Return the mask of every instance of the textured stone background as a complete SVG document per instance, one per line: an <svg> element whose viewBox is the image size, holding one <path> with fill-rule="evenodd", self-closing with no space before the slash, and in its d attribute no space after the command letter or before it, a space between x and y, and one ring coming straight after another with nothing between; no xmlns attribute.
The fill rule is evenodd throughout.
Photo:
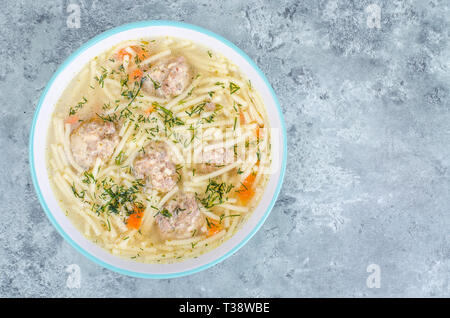
<svg viewBox="0 0 450 318"><path fill-rule="evenodd" d="M257 296L450 296L450 96L449 1L443 1L274 1L75 1L28 1L4 0L0 14L0 90L2 105L0 109L0 296L100 296L195 296ZM106 270L86 259L65 242L50 224L37 200L30 178L28 156L28 138L33 113L42 90L60 63L86 41L101 32L124 23L147 19L165 19L189 22L209 29L228 38L250 55L267 75L279 97L285 116L288 133L288 169L281 195L267 222L249 243L233 256L215 267L189 277L157 281L131 278ZM68 3L81 3L81 29L69 29L66 24ZM381 289L366 287L367 266L373 263L381 267ZM368 28L366 8L373 2L381 7L381 28ZM81 269L81 288L66 288L68 264L78 264Z"/></svg>

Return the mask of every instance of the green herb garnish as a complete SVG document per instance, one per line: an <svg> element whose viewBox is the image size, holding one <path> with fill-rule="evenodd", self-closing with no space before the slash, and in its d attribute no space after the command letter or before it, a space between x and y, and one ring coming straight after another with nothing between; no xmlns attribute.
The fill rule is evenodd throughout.
<svg viewBox="0 0 450 318"><path fill-rule="evenodd" d="M205 195L201 198L197 197L202 204L207 209L212 207L223 203L227 198L225 197L231 190L234 186L231 184L227 184L224 182L220 183L213 179L209 179L209 183L205 190Z"/></svg>
<svg viewBox="0 0 450 318"><path fill-rule="evenodd" d="M230 95L235 93L236 92L241 88L232 82L230 82L229 87L230 91Z"/></svg>

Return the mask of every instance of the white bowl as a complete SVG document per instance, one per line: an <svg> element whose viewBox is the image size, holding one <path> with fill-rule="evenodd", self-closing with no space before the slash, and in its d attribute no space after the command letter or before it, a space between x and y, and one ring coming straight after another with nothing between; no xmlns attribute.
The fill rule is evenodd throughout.
<svg viewBox="0 0 450 318"><path fill-rule="evenodd" d="M201 271L214 265L230 256L246 243L262 225L269 214L275 202L281 187L286 165L286 133L281 109L274 92L267 79L253 61L242 51L226 39L207 30L189 24L167 21L144 21L124 25L102 33L89 41L76 51L61 65L53 76L43 92L36 109L31 129L30 140L30 162L32 178L40 202L51 222L65 239L76 249L88 258L107 268L126 275L147 278L166 278L182 276ZM50 186L48 173L45 160L47 133L54 107L66 86L88 61L114 45L124 40L145 37L156 37L158 36L170 36L188 39L208 47L222 54L239 66L243 72L248 77L263 99L268 113L271 127L275 129L276 138L272 140L274 168L261 201L249 219L235 235L217 248L194 259L189 259L175 264L146 264L133 261L114 256L88 240L77 230L63 212L58 203Z"/></svg>

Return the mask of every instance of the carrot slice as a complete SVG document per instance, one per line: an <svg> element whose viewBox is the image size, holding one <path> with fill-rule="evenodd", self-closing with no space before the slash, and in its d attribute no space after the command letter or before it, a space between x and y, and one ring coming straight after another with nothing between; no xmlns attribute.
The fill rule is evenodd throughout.
<svg viewBox="0 0 450 318"><path fill-rule="evenodd" d="M244 206L247 205L250 200L251 200L255 193L252 187L241 192L239 192L239 200Z"/></svg>
<svg viewBox="0 0 450 318"><path fill-rule="evenodd" d="M74 115L70 116L65 120L65 123L71 124L71 125L76 123L76 121L77 123L79 119L78 116Z"/></svg>
<svg viewBox="0 0 450 318"><path fill-rule="evenodd" d="M253 188L253 184L256 178L256 174L254 173L250 173L246 178L240 187L237 191L240 202L244 205L247 205L250 200L251 200L255 193L254 189Z"/></svg>
<svg viewBox="0 0 450 318"><path fill-rule="evenodd" d="M125 56L128 56L131 60L132 54L127 51L126 52L126 48L121 48L123 49L119 50L118 55L119 59L123 60Z"/></svg>
<svg viewBox="0 0 450 318"><path fill-rule="evenodd" d="M149 57L149 53L141 48L142 47L137 46L133 46L133 48L137 53L137 55L140 61L142 61Z"/></svg>
<svg viewBox="0 0 450 318"><path fill-rule="evenodd" d="M240 123L241 125L245 124L245 117L242 111L239 112L240 119Z"/></svg>
<svg viewBox="0 0 450 318"><path fill-rule="evenodd" d="M118 55L119 59L123 60L125 56L128 56L130 60L132 58L132 54L126 50L128 49L126 48L130 48L135 51L137 56L140 61L142 61L149 57L149 53L140 47L138 46L129 46L131 47L121 48L123 49L119 50Z"/></svg>
<svg viewBox="0 0 450 318"><path fill-rule="evenodd" d="M145 110L145 114L148 116L149 115L155 110L153 106L153 105L151 106Z"/></svg>
<svg viewBox="0 0 450 318"><path fill-rule="evenodd" d="M142 78L143 74L143 73L140 69L136 69L130 73L129 76L129 80L134 81L138 81Z"/></svg>
<svg viewBox="0 0 450 318"><path fill-rule="evenodd" d="M243 183L244 186L248 188L252 187L254 182L256 178L256 174L254 173L250 173L246 178Z"/></svg>
<svg viewBox="0 0 450 318"><path fill-rule="evenodd" d="M143 209L136 206L134 206L134 213L129 216L127 223L127 227L130 229L134 229L139 230L139 229L141 225L144 213Z"/></svg>
<svg viewBox="0 0 450 318"><path fill-rule="evenodd" d="M223 228L221 224L217 221L209 218L206 218L207 223L207 227L208 231L207 232L207 237L210 237L220 232Z"/></svg>

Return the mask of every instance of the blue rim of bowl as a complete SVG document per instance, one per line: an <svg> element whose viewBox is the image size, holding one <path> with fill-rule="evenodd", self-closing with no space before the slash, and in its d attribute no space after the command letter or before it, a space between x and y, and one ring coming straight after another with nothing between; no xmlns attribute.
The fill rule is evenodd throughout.
<svg viewBox="0 0 450 318"><path fill-rule="evenodd" d="M249 241L252 236L258 231L270 213L276 201L282 186L286 168L287 146L285 125L281 108L275 93L272 87L264 74L248 55L231 42L223 37L203 28L186 23L162 20L153 20L149 21L143 21L127 24L111 29L100 34L88 41L68 57L59 67L46 86L39 100L33 119L30 136L29 145L29 156L31 173L33 184L37 193L40 203L51 222L65 240L84 256L96 263L110 270L133 277L143 278L162 279L179 277L193 274L209 268L224 260L236 252ZM97 43L115 34L132 29L154 26L163 26L183 28L199 32L214 38L231 48L247 61L263 80L275 102L280 118L282 128L283 140L283 151L281 171L276 189L272 199L265 213L258 223L248 235L232 249L220 257L208 263L187 271L164 274L153 274L136 272L123 269L107 263L99 259L95 256L89 253L76 243L62 228L53 216L44 199L37 180L34 163L34 158L33 145L36 121L45 98L56 77L79 55L87 49Z"/></svg>

